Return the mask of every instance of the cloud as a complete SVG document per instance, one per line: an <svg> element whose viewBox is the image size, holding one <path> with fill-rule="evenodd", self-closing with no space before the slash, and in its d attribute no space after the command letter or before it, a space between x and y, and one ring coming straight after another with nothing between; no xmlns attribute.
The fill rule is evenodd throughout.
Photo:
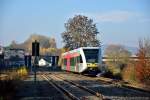
<svg viewBox="0 0 150 100"><path fill-rule="evenodd" d="M110 11L108 12L96 12L98 13L90 12L80 12L72 13L70 17L74 17L76 15L80 15L78 14L83 15L84 15L94 20L94 22L99 23L103 22L112 23L120 23L129 21L132 22L145 23L149 23L150 21L150 16L146 15L143 13L136 12L126 11Z"/></svg>
<svg viewBox="0 0 150 100"><path fill-rule="evenodd" d="M132 17L136 15L136 14L126 11L110 11L112 12L98 13L74 13L74 15L78 15L79 14L87 16L95 20L97 21L95 22L114 22L112 23L117 22L124 22L131 19L132 18L134 18Z"/></svg>

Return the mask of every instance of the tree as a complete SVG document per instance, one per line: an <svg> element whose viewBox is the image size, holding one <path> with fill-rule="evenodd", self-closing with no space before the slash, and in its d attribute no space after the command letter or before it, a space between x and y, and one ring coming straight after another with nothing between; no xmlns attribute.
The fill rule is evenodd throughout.
<svg viewBox="0 0 150 100"><path fill-rule="evenodd" d="M49 40L50 48L57 48L56 45L56 43L55 38L50 38Z"/></svg>
<svg viewBox="0 0 150 100"><path fill-rule="evenodd" d="M80 15L75 16L74 18L70 18L66 24L65 22L65 25L66 31L62 33L63 43L64 41L65 46L64 46L65 48L74 49L80 47L94 46L95 47L100 45L100 41L97 38L97 36L99 33L96 27L96 24L93 24L93 20L92 19L88 19L88 17Z"/></svg>
<svg viewBox="0 0 150 100"><path fill-rule="evenodd" d="M128 64L129 58L131 55L132 54L121 45L110 45L106 48L105 53L106 57L109 59L111 59L111 61L106 62L107 67L108 65L108 70L114 75L119 75L120 78L121 76L120 77L121 73L121 72L126 65Z"/></svg>
<svg viewBox="0 0 150 100"><path fill-rule="evenodd" d="M42 55L49 54L50 56L50 51L47 50L50 48L55 48L56 50L57 46L56 43L55 38L48 37L43 35L33 34L31 34L29 38L22 43L17 43L16 41L12 41L9 47L7 48L18 48L26 50L25 51L30 53L31 55L32 49L32 42L36 40L40 43L40 52Z"/></svg>
<svg viewBox="0 0 150 100"><path fill-rule="evenodd" d="M9 47L12 48L17 48L17 42L14 40L13 40L10 45Z"/></svg>
<svg viewBox="0 0 150 100"><path fill-rule="evenodd" d="M112 45L114 44L110 45L106 48L105 53L105 54L108 58L112 59L112 63L119 64L127 64L128 61L130 56L131 56L131 52L130 52L127 50L121 45Z"/></svg>
<svg viewBox="0 0 150 100"><path fill-rule="evenodd" d="M150 40L148 39L141 40L143 39L139 40L139 49L137 54L139 61L137 61L136 66L136 74L139 81L146 84L150 85Z"/></svg>

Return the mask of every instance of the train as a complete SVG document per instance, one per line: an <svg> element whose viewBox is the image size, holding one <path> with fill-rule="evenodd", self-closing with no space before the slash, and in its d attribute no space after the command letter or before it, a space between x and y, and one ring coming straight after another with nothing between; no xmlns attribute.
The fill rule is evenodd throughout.
<svg viewBox="0 0 150 100"><path fill-rule="evenodd" d="M61 69L67 71L81 73L87 72L90 73L98 73L100 71L102 62L101 48L99 47L81 47L76 49L63 53L62 56L62 64Z"/></svg>

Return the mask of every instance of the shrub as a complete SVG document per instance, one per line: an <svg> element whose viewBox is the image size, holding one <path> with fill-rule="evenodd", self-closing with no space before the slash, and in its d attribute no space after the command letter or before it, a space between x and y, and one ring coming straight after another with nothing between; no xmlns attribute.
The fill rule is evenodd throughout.
<svg viewBox="0 0 150 100"><path fill-rule="evenodd" d="M113 63L109 64L107 68L109 69L107 69L108 71L103 75L106 77L112 78L115 79L120 79L118 80L122 79L121 69L120 68L117 64L111 64Z"/></svg>
<svg viewBox="0 0 150 100"><path fill-rule="evenodd" d="M135 70L135 62L130 63L132 62L128 63L128 65L124 68L122 73L122 77L124 81L133 82L137 82L137 80Z"/></svg>
<svg viewBox="0 0 150 100"><path fill-rule="evenodd" d="M17 72L19 77L23 78L23 77L28 75L28 71L26 67L24 66L20 68L17 70Z"/></svg>

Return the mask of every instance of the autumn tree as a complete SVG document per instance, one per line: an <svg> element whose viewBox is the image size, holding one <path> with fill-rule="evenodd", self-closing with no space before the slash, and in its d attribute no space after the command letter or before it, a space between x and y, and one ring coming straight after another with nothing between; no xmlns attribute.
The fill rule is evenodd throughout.
<svg viewBox="0 0 150 100"><path fill-rule="evenodd" d="M74 17L69 19L67 23L65 23L65 25L66 31L62 33L62 35L63 41L65 46L64 46L65 48L74 49L80 47L94 46L95 47L100 45L100 41L97 38L97 36L99 33L96 27L96 24L93 23L93 20L88 18L88 17L80 15L78 15Z"/></svg>
<svg viewBox="0 0 150 100"><path fill-rule="evenodd" d="M139 40L139 49L137 54L138 58L138 60L136 64L136 68L137 78L138 78L140 82L150 85L150 40L148 39L144 39L142 40L143 39Z"/></svg>

